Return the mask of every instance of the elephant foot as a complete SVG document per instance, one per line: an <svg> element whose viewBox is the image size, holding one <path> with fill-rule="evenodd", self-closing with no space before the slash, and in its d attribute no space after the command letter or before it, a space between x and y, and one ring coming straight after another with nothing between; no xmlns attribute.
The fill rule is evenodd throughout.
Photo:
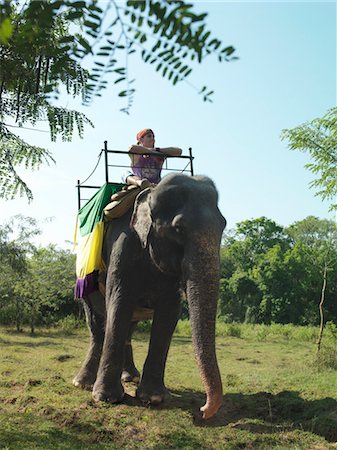
<svg viewBox="0 0 337 450"><path fill-rule="evenodd" d="M94 401L99 402L119 403L123 400L124 394L124 390L121 384L119 385L115 388L110 388L108 389L101 386L96 386L96 384L95 383L93 390L92 396Z"/></svg>
<svg viewBox="0 0 337 450"><path fill-rule="evenodd" d="M76 387L78 387L84 389L92 389L93 386L95 382L95 376L91 375L93 374L89 374L83 375L79 374L72 380L72 384Z"/></svg>
<svg viewBox="0 0 337 450"><path fill-rule="evenodd" d="M137 369L132 370L124 369L121 376L121 381L126 382L130 382L139 383L140 379L140 374Z"/></svg>
<svg viewBox="0 0 337 450"><path fill-rule="evenodd" d="M140 385L137 391L137 396L141 401L145 403L154 405L158 405L169 399L171 395L164 385L157 387L152 386L148 385Z"/></svg>

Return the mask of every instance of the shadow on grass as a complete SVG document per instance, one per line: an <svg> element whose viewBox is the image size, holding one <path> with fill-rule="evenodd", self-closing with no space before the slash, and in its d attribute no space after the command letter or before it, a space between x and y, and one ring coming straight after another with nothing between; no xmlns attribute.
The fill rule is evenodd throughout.
<svg viewBox="0 0 337 450"><path fill-rule="evenodd" d="M89 448L94 444L95 448L106 448L97 443L111 442L113 437L108 430L99 430L86 422L85 424L75 424L71 426L67 424L62 425L52 424L49 422L43 431L34 431L31 426L25 423L15 429L11 428L7 430L0 430L0 436L1 448L39 448L43 449L60 448L76 450L81 450L84 448Z"/></svg>
<svg viewBox="0 0 337 450"><path fill-rule="evenodd" d="M337 400L330 398L315 400L306 400L301 397L299 392L293 391L284 391L275 395L267 392L262 392L251 394L232 393L224 395L222 407L214 417L205 421L201 417L199 409L205 402L205 395L200 392L191 390L171 391L172 397L168 402L157 406L147 406L151 409L166 410L181 409L192 413L195 427L225 427L229 425L233 428L245 430L257 434L263 434L282 433L295 430L307 431L323 437L330 442L337 442ZM132 407L144 407L143 403L135 397L126 394L122 403Z"/></svg>
<svg viewBox="0 0 337 450"><path fill-rule="evenodd" d="M66 333L61 330L38 330L33 334L29 331L19 331L10 329L6 329L0 337L0 344L9 347L13 346L16 347L21 347L19 346L35 348L36 347L44 347L56 346L60 345L60 339L68 341L73 341L76 336L80 339L82 339L83 332L80 330L76 330L73 332ZM90 338L85 335L88 340ZM38 340L42 338L45 340ZM87 332L86 328L84 331ZM8 337L7 339L6 334Z"/></svg>
<svg viewBox="0 0 337 450"><path fill-rule="evenodd" d="M7 347L26 347L31 348L46 347L50 347L54 346L56 347L60 345L60 342L50 340L46 341L41 341L35 342L29 341L25 341L19 340L21 341L16 341L10 340L12 341L1 340L1 344Z"/></svg>
<svg viewBox="0 0 337 450"><path fill-rule="evenodd" d="M267 392L262 392L251 394L232 393L224 395L223 404L216 416L206 421L202 420L199 409L204 403L206 396L196 391L176 391L167 407L172 408L180 407L180 408L193 411L195 425L202 427L224 427L230 425L234 428L241 429L259 434L284 432L284 431L297 429L307 431L322 436L329 442L337 442L337 401L332 398L326 398L315 400L306 400L301 397L299 392L293 391L284 391L275 395Z"/></svg>
<svg viewBox="0 0 337 450"><path fill-rule="evenodd" d="M192 343L192 337L189 336L175 335L173 337L172 344L170 345L175 346L183 345L187 344ZM133 336L133 342L143 342L148 343L150 339L150 332L143 332L136 330Z"/></svg>

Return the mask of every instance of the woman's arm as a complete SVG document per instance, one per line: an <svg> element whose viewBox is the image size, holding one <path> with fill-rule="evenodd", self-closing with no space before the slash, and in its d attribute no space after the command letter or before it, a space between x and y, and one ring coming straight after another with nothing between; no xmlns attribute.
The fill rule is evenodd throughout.
<svg viewBox="0 0 337 450"><path fill-rule="evenodd" d="M173 147L167 147L165 148L157 148L159 152L167 156L179 156L182 154L182 150L181 148Z"/></svg>
<svg viewBox="0 0 337 450"><path fill-rule="evenodd" d="M140 145L131 145L129 148L129 152L140 154L156 154L157 152L157 150L156 149L144 147Z"/></svg>
<svg viewBox="0 0 337 450"><path fill-rule="evenodd" d="M180 156L182 153L182 149L177 147L170 147L160 148L158 147L154 148L150 148L144 147L140 145L131 145L129 148L129 152L140 154L158 154L158 152L166 156ZM134 155L130 155L130 157L132 156Z"/></svg>

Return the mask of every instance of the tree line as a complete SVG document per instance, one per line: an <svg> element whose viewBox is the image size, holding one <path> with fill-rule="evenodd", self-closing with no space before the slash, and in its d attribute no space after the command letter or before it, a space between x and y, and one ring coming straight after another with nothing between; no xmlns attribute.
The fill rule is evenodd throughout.
<svg viewBox="0 0 337 450"><path fill-rule="evenodd" d="M332 321L337 324L337 225L332 221L310 216L287 227L282 227L272 220L264 217L243 221L224 234L220 254L221 268L218 313L219 319L226 322L251 323L290 323L300 325L319 325L321 318L318 304L322 303L324 312L324 321ZM19 330L25 325L29 325L33 333L36 326L53 326L68 316L77 317L81 314L81 305L74 301L73 292L75 280L75 256L71 251L58 248L54 245L43 247L33 244L34 240L40 233L36 220L28 217L16 216L7 224L0 227L0 266L2 282L0 284L0 324L14 326ZM182 305L182 318L188 318L187 304Z"/></svg>
<svg viewBox="0 0 337 450"><path fill-rule="evenodd" d="M235 228L224 235L221 253L221 270L219 315L223 320L250 323L291 323L299 325L319 325L321 320L319 304L326 320L337 322L336 282L337 278L337 227L335 221L310 216L287 227L283 227L265 217L239 222Z"/></svg>
<svg viewBox="0 0 337 450"><path fill-rule="evenodd" d="M73 293L75 278L75 255L70 251L58 248L54 245L43 247L34 244L34 240L40 233L36 219L20 216L16 216L8 223L0 227L0 269L1 273L0 294L0 324L15 326L19 332L24 325L29 325L33 334L37 325L52 326L67 315L79 315L79 305L73 301Z"/></svg>

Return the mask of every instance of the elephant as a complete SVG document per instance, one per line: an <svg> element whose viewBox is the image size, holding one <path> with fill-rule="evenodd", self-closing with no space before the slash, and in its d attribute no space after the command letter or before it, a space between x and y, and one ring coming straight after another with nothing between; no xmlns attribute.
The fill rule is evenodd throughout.
<svg viewBox="0 0 337 450"><path fill-rule="evenodd" d="M136 395L147 404L159 404L170 396L164 382L164 373L170 342L179 317L182 292L187 296L192 332L192 339L198 367L206 394L206 404L200 408L204 419L212 417L222 404L222 384L216 356L215 343L215 331L216 313L219 288L219 252L222 234L227 222L218 209L218 193L212 180L205 176L189 176L181 174L171 174L164 177L157 186L143 190L137 196L133 210L120 218L107 222L103 246L103 257L107 270L105 286L105 297L99 292L85 300L84 306L91 337L87 356L79 372L72 382L77 386L93 385L92 394L94 401L121 402L125 393L121 380L140 376L133 362L130 340L133 326L133 316L137 308L154 310L148 351Z"/></svg>

